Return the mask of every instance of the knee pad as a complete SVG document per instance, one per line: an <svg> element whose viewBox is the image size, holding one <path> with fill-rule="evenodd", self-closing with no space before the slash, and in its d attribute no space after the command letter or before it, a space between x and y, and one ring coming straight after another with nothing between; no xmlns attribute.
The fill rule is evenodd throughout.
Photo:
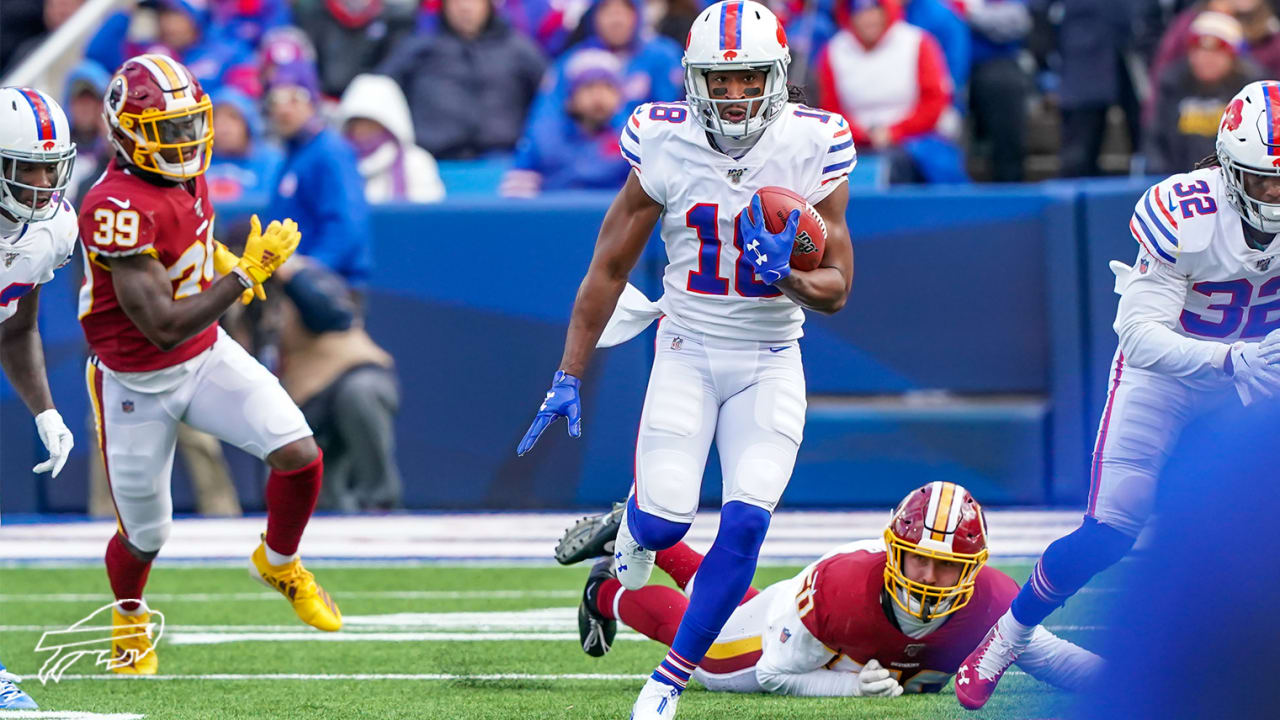
<svg viewBox="0 0 1280 720"><path fill-rule="evenodd" d="M721 512L719 529L713 545L739 555L756 557L764 539L771 521L771 513L764 508L739 501L732 501L724 504Z"/></svg>
<svg viewBox="0 0 1280 720"><path fill-rule="evenodd" d="M139 548L128 538L121 534L116 533L121 543L132 556L141 562L148 563L154 560L158 553L158 550L147 551Z"/></svg>
<svg viewBox="0 0 1280 720"><path fill-rule="evenodd" d="M639 509L634 496L628 499L626 519L632 536L646 550L661 550L671 547L680 541L688 531L690 524L671 521L645 512Z"/></svg>
<svg viewBox="0 0 1280 720"><path fill-rule="evenodd" d="M1093 576L1115 564L1127 554L1136 541L1135 537L1091 518L1085 518L1080 528L1051 544L1044 553L1041 562L1044 571L1056 588L1066 592L1074 593L1086 584Z"/></svg>
<svg viewBox="0 0 1280 720"><path fill-rule="evenodd" d="M138 558L145 561L147 556L154 557L164 545L170 534L172 522L169 518L165 520L137 528L130 528L130 535L126 538L122 537L129 550Z"/></svg>

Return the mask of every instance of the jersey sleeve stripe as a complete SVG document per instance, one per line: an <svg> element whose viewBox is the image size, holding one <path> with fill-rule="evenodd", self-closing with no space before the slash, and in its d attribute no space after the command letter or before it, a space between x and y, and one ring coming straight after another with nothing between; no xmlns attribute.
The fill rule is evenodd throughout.
<svg viewBox="0 0 1280 720"><path fill-rule="evenodd" d="M1156 187L1153 187L1151 191L1151 197L1154 197L1156 204L1160 209L1162 213L1169 223L1174 229L1178 229L1178 223L1169 210L1160 200L1159 194Z"/></svg>
<svg viewBox="0 0 1280 720"><path fill-rule="evenodd" d="M624 126L624 129L627 136L636 143L639 144L640 142L639 138L635 133L630 127Z"/></svg>
<svg viewBox="0 0 1280 720"><path fill-rule="evenodd" d="M841 143L837 144L830 147L827 154L838 152L852 146L853 141L851 138Z"/></svg>
<svg viewBox="0 0 1280 720"><path fill-rule="evenodd" d="M837 132L833 135L833 138L838 138L847 135L851 134L850 128L846 127L845 128Z"/></svg>
<svg viewBox="0 0 1280 720"><path fill-rule="evenodd" d="M1151 194L1149 193L1143 197L1146 213L1151 221L1172 246L1176 248L1178 244L1177 236L1169 230L1165 224L1161 221L1160 216L1153 210L1151 203ZM1163 209L1163 205L1157 197L1157 202Z"/></svg>
<svg viewBox="0 0 1280 720"><path fill-rule="evenodd" d="M821 172L824 175L828 173L847 168L853 163L853 157L842 162L840 162L824 167Z"/></svg>
<svg viewBox="0 0 1280 720"><path fill-rule="evenodd" d="M1150 232L1146 227L1141 218L1136 213L1130 223L1130 228L1131 232L1137 241L1150 253L1154 255L1158 255L1171 263L1176 263L1176 259L1164 251L1151 237Z"/></svg>
<svg viewBox="0 0 1280 720"><path fill-rule="evenodd" d="M641 165L641 161L640 157L630 152L624 147L620 147L621 152L625 158L629 160L634 165L638 167Z"/></svg>

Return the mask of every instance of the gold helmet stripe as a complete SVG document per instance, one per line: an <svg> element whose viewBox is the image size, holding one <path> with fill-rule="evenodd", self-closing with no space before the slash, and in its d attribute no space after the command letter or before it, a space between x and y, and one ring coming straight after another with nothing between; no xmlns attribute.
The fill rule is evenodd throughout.
<svg viewBox="0 0 1280 720"><path fill-rule="evenodd" d="M945 542L956 488L955 484L948 482L939 482L938 495L936 510L930 527L931 531L931 539L940 542Z"/></svg>
<svg viewBox="0 0 1280 720"><path fill-rule="evenodd" d="M180 99L185 97L188 82L174 70L169 59L162 55L156 54L148 54L138 57L139 61L150 70L164 91L173 95L174 99Z"/></svg>

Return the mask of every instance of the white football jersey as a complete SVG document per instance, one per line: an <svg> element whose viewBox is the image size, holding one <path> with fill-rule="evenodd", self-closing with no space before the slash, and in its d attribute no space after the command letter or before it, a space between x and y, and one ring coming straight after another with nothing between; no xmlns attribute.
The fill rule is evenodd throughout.
<svg viewBox="0 0 1280 720"><path fill-rule="evenodd" d="M69 262L77 243L78 235L77 215L69 203L63 200L63 207L49 220L18 224L17 228L7 235L0 229L0 323L16 313L19 300L36 286L53 280L55 270Z"/></svg>
<svg viewBox="0 0 1280 720"><path fill-rule="evenodd" d="M801 337L804 314L801 308L775 288L757 279L752 265L744 259L735 223L757 190L770 185L790 189L815 205L843 183L857 160L847 121L840 115L789 102L747 153L736 159L712 147L706 131L692 120L686 103L648 103L640 106L630 117L621 136L621 152L636 170L644 191L664 207L660 230L669 260L664 273L664 293L657 306L677 324L710 335L742 340L787 341Z"/></svg>

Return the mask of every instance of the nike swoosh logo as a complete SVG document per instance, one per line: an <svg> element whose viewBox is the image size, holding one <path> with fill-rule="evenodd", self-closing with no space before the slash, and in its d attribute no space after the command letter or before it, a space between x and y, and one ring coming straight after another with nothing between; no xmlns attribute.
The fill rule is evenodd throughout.
<svg viewBox="0 0 1280 720"><path fill-rule="evenodd" d="M1168 208L1170 212L1174 212L1176 209L1176 204L1172 195L1169 195L1169 204Z"/></svg>
<svg viewBox="0 0 1280 720"><path fill-rule="evenodd" d="M119 207L123 209L128 209L131 204L131 200L127 200L123 201L117 199L113 197L107 196L106 199Z"/></svg>
<svg viewBox="0 0 1280 720"><path fill-rule="evenodd" d="M775 347L769 347L770 352L777 353L789 348L791 346L779 346Z"/></svg>

